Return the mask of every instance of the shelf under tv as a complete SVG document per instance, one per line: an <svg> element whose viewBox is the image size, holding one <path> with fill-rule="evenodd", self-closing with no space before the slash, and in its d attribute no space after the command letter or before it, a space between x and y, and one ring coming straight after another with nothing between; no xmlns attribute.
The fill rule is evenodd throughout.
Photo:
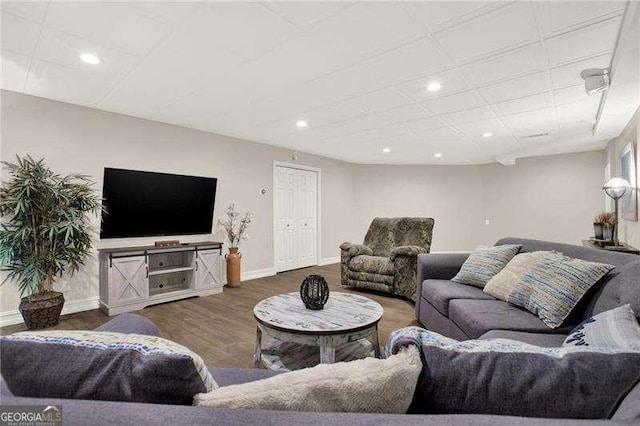
<svg viewBox="0 0 640 426"><path fill-rule="evenodd" d="M173 267L161 268L153 270L149 269L149 276L153 276L157 275L168 274L187 271L191 271L195 270L195 266L183 266L181 267Z"/></svg>

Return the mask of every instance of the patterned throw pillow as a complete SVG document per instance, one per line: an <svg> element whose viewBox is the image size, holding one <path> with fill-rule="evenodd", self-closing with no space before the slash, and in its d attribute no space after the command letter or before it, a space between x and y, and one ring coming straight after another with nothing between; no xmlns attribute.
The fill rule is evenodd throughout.
<svg viewBox="0 0 640 426"><path fill-rule="evenodd" d="M508 301L516 286L527 272L532 269L536 262L543 256L550 252L546 251L535 251L537 252L521 253L515 256L500 272L490 279L484 288L483 291L500 300Z"/></svg>
<svg viewBox="0 0 640 426"><path fill-rule="evenodd" d="M174 404L191 404L194 394L210 391L218 387L201 358L184 346L156 336L88 331L44 331L40 332L24 332L2 337L0 341L1 372L11 392L16 396L43 398L62 398Z"/></svg>
<svg viewBox="0 0 640 426"><path fill-rule="evenodd" d="M486 285L488 281L504 268L518 252L522 245L502 245L489 247L481 246L473 251L465 262L456 276L451 280L459 283L471 285L482 288Z"/></svg>
<svg viewBox="0 0 640 426"><path fill-rule="evenodd" d="M573 346L605 347L622 349L634 351L640 351L640 326L631 307L627 304L596 315L584 321L572 330L563 343L562 347Z"/></svg>
<svg viewBox="0 0 640 426"><path fill-rule="evenodd" d="M423 367L409 413L468 414L484 414L529 417L600 419L610 418L631 389L640 379L640 352L608 348L565 347L559 348L545 348L507 339L494 339L457 341L418 327L408 327L392 332L387 344L387 352L392 354L408 346L421 347Z"/></svg>
<svg viewBox="0 0 640 426"><path fill-rule="evenodd" d="M616 266L592 262L571 258L555 252L550 252L539 258L532 269L525 274L512 291L507 301L512 304L522 307L537 315L549 328L556 328L560 326L590 288Z"/></svg>

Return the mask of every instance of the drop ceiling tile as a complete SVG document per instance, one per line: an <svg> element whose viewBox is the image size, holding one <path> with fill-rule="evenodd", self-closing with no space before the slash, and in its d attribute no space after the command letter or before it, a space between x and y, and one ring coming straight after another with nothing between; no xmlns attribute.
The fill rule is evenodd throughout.
<svg viewBox="0 0 640 426"><path fill-rule="evenodd" d="M163 48L154 52L143 61L116 86L100 104L103 109L125 111L134 115L148 117L177 101L205 85L209 81L223 82L226 74L235 72L244 59L232 53L218 49L208 49L208 55L197 54L207 49L208 43L206 39L190 39L188 33L176 33L163 44ZM246 81L231 80L235 83L229 86L237 92L243 91L245 85L255 85L255 81ZM215 97L211 102L216 103Z"/></svg>
<svg viewBox="0 0 640 426"><path fill-rule="evenodd" d="M459 61L464 62L489 54L498 52L502 50L519 46L523 44L537 41L538 35L531 3L524 3L513 3L508 6L495 10L459 25L435 34L435 38L447 52Z"/></svg>
<svg viewBox="0 0 640 426"><path fill-rule="evenodd" d="M97 99L104 95L108 89L109 85L108 77L95 74L97 73L87 72L35 59L32 69L28 77L26 85L26 92L33 95L86 106L92 106Z"/></svg>
<svg viewBox="0 0 640 426"><path fill-rule="evenodd" d="M620 24L620 18L614 18L577 30L550 38L545 41L550 66L554 67L566 63L601 54L610 52L614 46Z"/></svg>
<svg viewBox="0 0 640 426"><path fill-rule="evenodd" d="M338 102L333 104L310 110L302 114L300 118L302 118L313 125L325 125L351 119L366 115L364 111L360 110L342 102Z"/></svg>
<svg viewBox="0 0 640 426"><path fill-rule="evenodd" d="M554 96L556 105L563 105L578 102L588 101L594 97L587 95L585 89L583 85L577 85L575 86L569 87L562 89L558 89L554 91Z"/></svg>
<svg viewBox="0 0 640 426"><path fill-rule="evenodd" d="M584 85L584 81L579 75L582 70L589 68L608 68L610 65L612 53L606 53L606 54L580 61L575 62L554 68L550 70L553 87L556 88L562 88L577 85Z"/></svg>
<svg viewBox="0 0 640 426"><path fill-rule="evenodd" d="M460 73L456 70L449 70L422 77L396 86L396 88L409 97L417 102L421 102L428 99L441 98L451 94L464 91L470 88ZM441 84L441 89L436 92L429 92L427 89L428 84L432 82L437 82Z"/></svg>
<svg viewBox="0 0 640 426"><path fill-rule="evenodd" d="M550 90L550 86L545 71L521 77L484 87L480 91L495 103L510 100L541 93Z"/></svg>
<svg viewBox="0 0 640 426"><path fill-rule="evenodd" d="M48 5L48 1L33 2L21 1L2 1L0 4L0 8L3 14L7 13L24 18L37 23L42 23L46 14Z"/></svg>
<svg viewBox="0 0 640 426"><path fill-rule="evenodd" d="M41 29L41 25L32 22L25 19L8 14L2 12L1 21L1 35L2 49L7 50L24 55L31 56L35 49Z"/></svg>
<svg viewBox="0 0 640 426"><path fill-rule="evenodd" d="M407 9L431 32L433 33L453 25L463 20L467 20L471 16L487 11L500 5L500 2L459 1L454 2L450 1L432 1L430 2L406 2Z"/></svg>
<svg viewBox="0 0 640 426"><path fill-rule="evenodd" d="M257 3L245 2L214 2L207 5L207 10L199 14L189 22L189 26L197 28L199 32L206 32L210 45L219 47L233 52L246 58L255 59L266 53L300 33L299 29L275 13Z"/></svg>
<svg viewBox="0 0 640 426"><path fill-rule="evenodd" d="M385 126L359 132L336 138L327 139L330 142L338 142L348 144L354 144L363 145L375 141L383 140L381 142L386 144L388 141L405 134L406 132L394 126Z"/></svg>
<svg viewBox="0 0 640 426"><path fill-rule="evenodd" d="M471 90L433 99L428 99L420 103L430 111L437 115L466 110L482 106L486 103L481 98L476 92Z"/></svg>
<svg viewBox="0 0 640 426"><path fill-rule="evenodd" d="M4 50L2 50L0 67L2 71L0 75L1 79L0 80L2 89L10 90L18 92L23 92L31 61L30 57Z"/></svg>
<svg viewBox="0 0 640 426"><path fill-rule="evenodd" d="M45 20L45 25L112 48L134 55L145 55L157 44L170 29L167 25L158 22L132 10L126 3L103 3L91 2L81 3L51 2Z"/></svg>
<svg viewBox="0 0 640 426"><path fill-rule="evenodd" d="M454 126L472 140L479 142L494 143L505 140L512 141L512 137L499 120L492 118L479 121L470 122ZM491 138L484 138L481 136L485 133L492 133Z"/></svg>
<svg viewBox="0 0 640 426"><path fill-rule="evenodd" d="M471 63L463 67L467 73L471 81L478 85L484 85L525 74L545 70L547 66L544 51L540 43L533 43L533 44L482 60Z"/></svg>
<svg viewBox="0 0 640 426"><path fill-rule="evenodd" d="M200 8L203 2L191 2L187 1L177 2L147 1L149 2L127 2L127 6L134 12L158 22L169 24L174 24L186 18L192 13L200 13Z"/></svg>
<svg viewBox="0 0 640 426"><path fill-rule="evenodd" d="M579 124L595 124L596 117L599 101L599 96L593 97L585 101L564 105L557 106L556 111L557 111L558 123L560 127L572 127Z"/></svg>
<svg viewBox="0 0 640 426"><path fill-rule="evenodd" d="M508 116L532 111L541 110L548 108L552 108L554 106L552 93L546 92L545 93L537 94L495 104L494 105L495 108L501 116Z"/></svg>
<svg viewBox="0 0 640 426"><path fill-rule="evenodd" d="M545 35L548 36L591 21L613 14L621 14L624 8L626 2L622 1L549 1L545 2L540 2L541 10L541 27Z"/></svg>
<svg viewBox="0 0 640 426"><path fill-rule="evenodd" d="M353 98L349 100L350 104L354 105L359 108L370 113L379 112L402 106L406 106L414 103L395 88L388 88L382 90L370 93Z"/></svg>
<svg viewBox="0 0 640 426"><path fill-rule="evenodd" d="M312 29L312 33L316 34L326 40L341 47L344 51L352 56L355 61L376 53L380 53L410 39L420 36L423 32L421 27L411 19L397 3L373 3L360 3L331 18L320 23Z"/></svg>
<svg viewBox="0 0 640 426"><path fill-rule="evenodd" d="M489 107L484 106L479 108L473 108L468 110L460 111L439 116L447 121L455 125L474 122L477 122L485 120L493 119L496 117Z"/></svg>
<svg viewBox="0 0 640 426"><path fill-rule="evenodd" d="M35 55L39 59L96 74L103 76L114 82L124 73L132 69L136 62L136 58L130 55L112 49L106 48L95 43L84 40L72 35L45 27L42 31ZM80 59L81 53L91 53L97 55L100 59L100 64L94 65L84 63Z"/></svg>
<svg viewBox="0 0 640 426"><path fill-rule="evenodd" d="M409 121L413 121L429 117L432 114L416 104L408 105L375 114L386 121L396 124L404 123Z"/></svg>
<svg viewBox="0 0 640 426"><path fill-rule="evenodd" d="M434 128L412 129L411 132L415 135L421 138L426 142L432 144L445 144L465 141L465 136L461 133L450 127L441 127L439 128Z"/></svg>
<svg viewBox="0 0 640 426"><path fill-rule="evenodd" d="M422 119L404 123L400 126L404 129L408 131L417 133L439 128L447 127L447 123L446 123L441 119L437 117L430 117Z"/></svg>
<svg viewBox="0 0 640 426"><path fill-rule="evenodd" d="M307 29L323 20L335 15L339 13L351 5L349 3L329 2L305 2L301 3L289 2L267 2L262 4L288 21L301 28Z"/></svg>
<svg viewBox="0 0 640 426"><path fill-rule="evenodd" d="M371 76L377 78L380 82L388 85L400 83L418 78L424 75L449 69L454 67L453 63L429 38L423 38L416 40L366 61L361 64L363 69Z"/></svg>
<svg viewBox="0 0 640 426"><path fill-rule="evenodd" d="M549 109L533 111L510 116L502 119L502 121L512 132L516 136L521 139L532 135L549 133L553 133L556 127L553 109L549 108Z"/></svg>

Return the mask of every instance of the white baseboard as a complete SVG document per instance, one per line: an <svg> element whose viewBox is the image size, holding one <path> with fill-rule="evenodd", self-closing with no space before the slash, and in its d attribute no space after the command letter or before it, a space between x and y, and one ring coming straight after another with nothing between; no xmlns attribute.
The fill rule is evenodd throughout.
<svg viewBox="0 0 640 426"><path fill-rule="evenodd" d="M338 263L341 261L340 256L337 256L333 257L320 259L320 262L317 264L320 266L328 265Z"/></svg>
<svg viewBox="0 0 640 426"><path fill-rule="evenodd" d="M268 268L241 273L241 281L245 281L255 279L272 276L276 275L275 268L271 267L272 268ZM225 277L223 281L226 281L226 277Z"/></svg>
<svg viewBox="0 0 640 426"><path fill-rule="evenodd" d="M79 300L64 301L65 303L61 315L65 315L88 310L97 309L99 306L99 299L97 296ZM23 319L19 311L14 309L13 311L9 311L0 313L0 327L22 323Z"/></svg>

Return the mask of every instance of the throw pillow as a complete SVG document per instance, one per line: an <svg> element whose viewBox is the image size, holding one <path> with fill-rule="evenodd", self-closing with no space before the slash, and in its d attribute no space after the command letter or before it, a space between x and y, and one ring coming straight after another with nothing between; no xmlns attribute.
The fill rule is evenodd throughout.
<svg viewBox="0 0 640 426"><path fill-rule="evenodd" d="M388 342L388 350L393 354L405 346L420 346L423 365L410 413L449 414L482 414L530 417L597 419L610 418L627 394L640 379L640 353L604 348L567 347L561 348L543 348L512 340L500 339L457 341L417 327L408 327L392 332Z"/></svg>
<svg viewBox="0 0 640 426"><path fill-rule="evenodd" d="M239 385L221 387L206 394L198 394L194 399L194 404L199 406L258 409L321 412L390 413L406 413L411 402L422 366L417 348L408 348L385 360L370 358L333 364L323 364L310 368L281 374L270 378Z"/></svg>
<svg viewBox="0 0 640 426"><path fill-rule="evenodd" d="M515 305L520 306L537 315L549 328L556 328L560 326L590 288L598 282L601 278L615 267L611 265L571 258L555 252L549 252L541 257L522 278L511 293L507 301Z"/></svg>
<svg viewBox="0 0 640 426"><path fill-rule="evenodd" d="M482 246L475 249L464 263L456 276L451 280L459 283L471 285L482 288L486 285L489 280L502 270L513 257L517 254L522 245L502 245L487 247Z"/></svg>
<svg viewBox="0 0 640 426"><path fill-rule="evenodd" d="M534 251L536 252L523 253L517 254L501 271L491 278L484 288L483 291L500 300L507 301L517 285L528 271L532 269L535 263L543 256L550 252L544 251Z"/></svg>
<svg viewBox="0 0 640 426"><path fill-rule="evenodd" d="M596 315L584 321L572 330L563 343L562 347L571 346L609 347L635 351L640 351L640 327L634 313L629 304L622 306Z"/></svg>
<svg viewBox="0 0 640 426"><path fill-rule="evenodd" d="M191 404L194 394L212 390L217 386L201 358L185 347L160 337L144 335L86 331L43 331L39 332L24 332L2 337L0 341L1 372L11 392L16 396L43 398L63 398L175 404Z"/></svg>

